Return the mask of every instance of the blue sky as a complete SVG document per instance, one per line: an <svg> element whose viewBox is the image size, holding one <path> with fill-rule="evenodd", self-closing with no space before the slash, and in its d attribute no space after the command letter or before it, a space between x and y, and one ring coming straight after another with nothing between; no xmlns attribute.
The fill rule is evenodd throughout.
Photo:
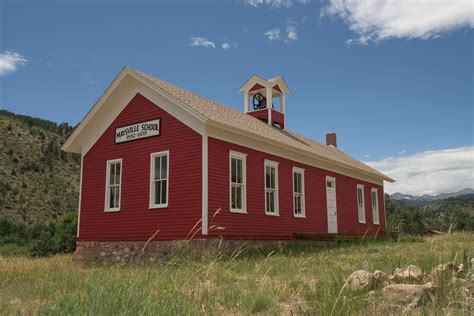
<svg viewBox="0 0 474 316"><path fill-rule="evenodd" d="M236 91L254 73L264 77L283 75L293 93L287 97L287 127L322 142L327 131L337 131L339 148L357 158L369 162L398 179L417 179L418 173L412 170L394 174L394 166L409 158L410 165L421 163L418 157L447 151L450 160L424 172L435 174L453 165L463 172L462 181L452 173L442 176L451 180L448 184L439 184L431 178L432 187L403 186L404 180L392 189L411 193L436 193L472 186L474 153L473 148L473 40L474 15L471 0L441 1L436 5L401 0L394 6L388 1L385 6L361 4L357 1L326 0L144 1L0 1L0 107L19 113L36 116L59 122L78 123L125 64L237 109L243 109L243 97ZM453 154L452 150L461 150L465 155Z"/></svg>

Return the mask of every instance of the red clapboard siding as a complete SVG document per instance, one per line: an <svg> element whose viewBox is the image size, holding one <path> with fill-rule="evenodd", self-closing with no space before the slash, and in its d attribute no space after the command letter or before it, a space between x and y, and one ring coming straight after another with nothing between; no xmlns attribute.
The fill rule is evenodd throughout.
<svg viewBox="0 0 474 316"><path fill-rule="evenodd" d="M197 133L141 95L137 94L104 133L84 157L81 203L80 228L79 240L93 240L97 241L116 240L146 240L159 229L156 239L184 239L195 224L201 217L201 136ZM169 207L162 209L149 209L150 153L169 150L170 154L169 167ZM116 212L104 212L106 161L122 157L121 211ZM161 118L161 130L159 136L118 144L114 144L114 132L116 127L153 119Z"/></svg>
<svg viewBox="0 0 474 316"><path fill-rule="evenodd" d="M327 217L325 180L328 175L336 178L336 190L338 225L338 233L345 234L363 234L370 228L369 233L374 233L380 228L379 234L385 232L385 222L383 196L383 187L336 173L295 162L275 156L213 138L209 138L208 142L209 152L209 206L210 236L216 236L221 235L226 238L263 239L290 239L295 232L327 233ZM229 211L229 150L247 154L247 214L233 213ZM281 216L271 216L265 215L264 206L264 159L278 162L279 212ZM304 168L306 218L297 218L293 217L292 186L292 170L294 166ZM357 184L364 184L367 224L359 224L356 191ZM380 225L372 226L372 213L370 189L374 187L378 188L380 215ZM221 212L212 219L214 212L221 207ZM211 227L223 227L224 229L215 230Z"/></svg>

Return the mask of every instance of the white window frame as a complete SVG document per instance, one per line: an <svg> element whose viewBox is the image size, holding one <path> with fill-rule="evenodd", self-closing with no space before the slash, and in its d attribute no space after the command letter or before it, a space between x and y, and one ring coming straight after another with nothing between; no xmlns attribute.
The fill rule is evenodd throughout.
<svg viewBox="0 0 474 316"><path fill-rule="evenodd" d="M169 198L170 176L169 170L170 166L170 157L169 150L165 150L167 151L155 152L150 154L150 174L149 197L149 209L154 209L167 208L169 204ZM156 157L160 157L165 155L167 158L167 176L166 180L167 184L166 189L166 203L158 204L154 204L154 191L155 173L154 175L155 169L154 162Z"/></svg>
<svg viewBox="0 0 474 316"><path fill-rule="evenodd" d="M247 154L242 153L234 151L230 151L229 154L229 206L230 212L237 213L247 213L247 204L246 191L247 187L246 182L246 160ZM232 159L237 159L242 160L242 209L232 207L232 189L233 185L232 178Z"/></svg>
<svg viewBox="0 0 474 316"><path fill-rule="evenodd" d="M116 212L120 211L121 205L121 199L122 195L121 193L122 183L123 167L123 163L122 158L116 158L118 159L107 160L106 163L106 169L105 190L104 212ZM119 162L120 166L120 170L119 189L119 194L118 207L112 208L109 207L109 197L110 199L109 190L110 165L114 164Z"/></svg>
<svg viewBox="0 0 474 316"><path fill-rule="evenodd" d="M292 170L293 195L292 193L293 201L293 213L294 217L301 218L305 218L305 180L304 175L305 169L300 168L296 167L293 167ZM301 174L301 214L296 214L296 209L295 198L297 193L295 191L295 184L294 177L295 173Z"/></svg>
<svg viewBox="0 0 474 316"><path fill-rule="evenodd" d="M358 219L359 223L365 224L366 222L365 202L365 196L364 185L360 184L357 184L356 193L357 206L358 214ZM362 192L362 204L359 204L359 188Z"/></svg>
<svg viewBox="0 0 474 316"><path fill-rule="evenodd" d="M279 207L278 178L278 162L267 160L265 158L264 165L264 174L263 172L264 180L264 188L265 210L265 214L271 216L279 216ZM266 196L267 192L266 179L266 170L267 166L270 167L275 168L275 180L274 197L275 212L267 212L267 201ZM267 190L271 190L273 189L269 189Z"/></svg>
<svg viewBox="0 0 474 316"><path fill-rule="evenodd" d="M379 225L380 223L379 204L378 193L378 189L376 188L372 188L371 191L372 208L373 216L372 221L373 219L373 224L375 224ZM374 199L374 192L376 197L374 201ZM376 218L377 220L377 221L375 220ZM375 200L375 205L374 203Z"/></svg>

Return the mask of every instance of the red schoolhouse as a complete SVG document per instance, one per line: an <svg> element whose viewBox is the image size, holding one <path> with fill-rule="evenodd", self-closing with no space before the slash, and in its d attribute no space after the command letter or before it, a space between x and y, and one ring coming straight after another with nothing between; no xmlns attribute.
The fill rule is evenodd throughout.
<svg viewBox="0 0 474 316"><path fill-rule="evenodd" d="M386 231L383 181L395 181L338 149L334 132L326 135L326 145L288 130L285 123L286 95L290 92L282 76L266 80L254 75L239 89L244 95L243 113L126 66L114 80L63 146L63 150L82 154L78 232L78 241L145 241L158 232L154 240L176 240L190 238L260 239L287 240L300 233L317 234L381 234Z"/></svg>

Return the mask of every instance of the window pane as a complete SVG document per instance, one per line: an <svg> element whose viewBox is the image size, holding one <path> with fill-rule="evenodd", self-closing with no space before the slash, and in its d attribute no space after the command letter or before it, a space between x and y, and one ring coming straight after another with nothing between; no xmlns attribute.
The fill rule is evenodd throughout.
<svg viewBox="0 0 474 316"><path fill-rule="evenodd" d="M293 173L294 192L298 192L297 185L297 173Z"/></svg>
<svg viewBox="0 0 474 316"><path fill-rule="evenodd" d="M242 188L239 186L237 186L236 189L236 208L238 209L242 209Z"/></svg>
<svg viewBox="0 0 474 316"><path fill-rule="evenodd" d="M161 183L162 196L161 200L162 204L166 204L167 202L167 182L166 180L162 180Z"/></svg>
<svg viewBox="0 0 474 316"><path fill-rule="evenodd" d="M236 196L235 188L233 185L231 188L231 206L234 210L236 207L236 202L235 204L236 199L235 194Z"/></svg>
<svg viewBox="0 0 474 316"><path fill-rule="evenodd" d="M243 183L242 176L243 174L242 161L241 159L237 159L237 183Z"/></svg>
<svg viewBox="0 0 474 316"><path fill-rule="evenodd" d="M113 163L109 165L109 177L108 181L110 185L114 184L115 174L115 163L114 165Z"/></svg>
<svg viewBox="0 0 474 316"><path fill-rule="evenodd" d="M269 192L266 192L266 211L269 212L270 212L270 197Z"/></svg>
<svg viewBox="0 0 474 316"><path fill-rule="evenodd" d="M121 164L119 163L114 164L116 165L115 174L115 180L114 184L120 184L120 178L121 168Z"/></svg>
<svg viewBox="0 0 474 316"><path fill-rule="evenodd" d="M237 179L236 174L237 170L236 172L236 159L232 158L231 161L231 182L235 183Z"/></svg>
<svg viewBox="0 0 474 316"><path fill-rule="evenodd" d="M114 208L118 208L119 206L120 190L120 186L115 186L114 189L115 189L115 193Z"/></svg>
<svg viewBox="0 0 474 316"><path fill-rule="evenodd" d="M297 213L300 214L302 213L301 196L298 195L296 199L296 205Z"/></svg>
<svg viewBox="0 0 474 316"><path fill-rule="evenodd" d="M157 180L161 178L161 172L160 174L161 166L161 161L160 157L155 157L154 160L154 180Z"/></svg>
<svg viewBox="0 0 474 316"><path fill-rule="evenodd" d="M161 204L161 198L160 194L161 190L161 182L159 181L155 181L154 184L154 204Z"/></svg>
<svg viewBox="0 0 474 316"><path fill-rule="evenodd" d="M113 187L109 187L108 192L109 190L109 200L108 202L109 208L113 208L114 202L114 191Z"/></svg>
<svg viewBox="0 0 474 316"><path fill-rule="evenodd" d="M270 168L271 172L271 187L272 189L276 188L275 183L275 168L272 167Z"/></svg>
<svg viewBox="0 0 474 316"><path fill-rule="evenodd" d="M161 157L161 179L167 179L168 175L167 176L168 161L168 157L166 155Z"/></svg>
<svg viewBox="0 0 474 316"><path fill-rule="evenodd" d="M270 167L266 166L265 171L266 169L265 176L265 184L266 188L270 188Z"/></svg>

